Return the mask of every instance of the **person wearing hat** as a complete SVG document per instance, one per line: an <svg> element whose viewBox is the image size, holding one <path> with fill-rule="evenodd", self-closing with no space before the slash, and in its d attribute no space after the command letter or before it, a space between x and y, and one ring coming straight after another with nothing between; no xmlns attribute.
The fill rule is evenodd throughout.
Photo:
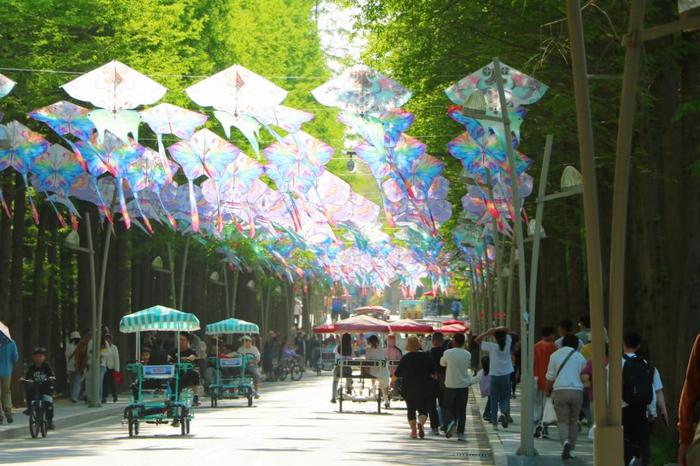
<svg viewBox="0 0 700 466"><path fill-rule="evenodd" d="M67 372L67 376L69 395L70 400L75 403L79 400L82 375L76 363L76 350L81 339L80 332L74 331L70 333L68 342L66 345L65 352Z"/></svg>
<svg viewBox="0 0 700 466"><path fill-rule="evenodd" d="M32 401L41 398L47 403L46 412L46 416L49 430L54 430L53 419L54 415L53 398L53 392L55 380L55 375L50 365L46 362L47 350L43 347L38 347L34 349L32 356L32 364L28 367L25 375L21 380L25 385L25 393L27 409L22 412L26 415L29 415Z"/></svg>
<svg viewBox="0 0 700 466"><path fill-rule="evenodd" d="M253 345L252 338L246 335L241 338L242 344L237 351L240 354L244 356L250 355L251 359L247 360L246 372L253 377L254 383L254 389L255 391L254 396L257 400L260 396L259 390L260 378L260 373L258 367L261 359L261 355L259 349Z"/></svg>

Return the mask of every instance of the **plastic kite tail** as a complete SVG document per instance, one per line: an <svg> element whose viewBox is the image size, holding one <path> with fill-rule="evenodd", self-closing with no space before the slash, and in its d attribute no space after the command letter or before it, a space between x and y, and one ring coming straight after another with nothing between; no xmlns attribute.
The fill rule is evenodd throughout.
<svg viewBox="0 0 700 466"><path fill-rule="evenodd" d="M4 211L8 218L12 217L10 211L3 194L2 189L0 189L0 202Z"/></svg>

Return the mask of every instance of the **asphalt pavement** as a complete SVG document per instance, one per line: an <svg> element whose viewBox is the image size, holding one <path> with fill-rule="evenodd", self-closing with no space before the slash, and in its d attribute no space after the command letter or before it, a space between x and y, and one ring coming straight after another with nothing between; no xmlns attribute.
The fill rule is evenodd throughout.
<svg viewBox="0 0 700 466"><path fill-rule="evenodd" d="M376 403L344 403L344 413L338 413L338 404L330 404L331 380L329 375L317 376L308 371L302 381L268 384L263 387L262 397L249 409L244 400L221 401L218 408L209 408L207 398L196 412L189 437L179 436L180 430L166 425L159 426L143 424L139 437L129 438L126 426L118 414L51 431L46 439L30 439L28 432L19 438L1 441L0 464L34 464L45 466L189 465L243 464L247 466L308 465L488 465L495 465L488 439L473 399L468 407L467 442L428 435L424 440L409 438L404 403L393 403L391 409L376 413ZM26 423L26 417L19 415L15 423Z"/></svg>

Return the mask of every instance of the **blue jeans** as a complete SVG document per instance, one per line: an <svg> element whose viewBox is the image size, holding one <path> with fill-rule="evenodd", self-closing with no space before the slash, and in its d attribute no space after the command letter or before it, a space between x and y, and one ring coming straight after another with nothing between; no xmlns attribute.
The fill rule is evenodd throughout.
<svg viewBox="0 0 700 466"><path fill-rule="evenodd" d="M498 421L498 417L499 407L502 414L507 415L510 413L510 400L511 374L497 376L491 375L490 380L490 396L491 422L495 425Z"/></svg>
<svg viewBox="0 0 700 466"><path fill-rule="evenodd" d="M69 391L70 399L73 401L78 401L80 393L82 377L81 373L77 371L70 371L68 374Z"/></svg>

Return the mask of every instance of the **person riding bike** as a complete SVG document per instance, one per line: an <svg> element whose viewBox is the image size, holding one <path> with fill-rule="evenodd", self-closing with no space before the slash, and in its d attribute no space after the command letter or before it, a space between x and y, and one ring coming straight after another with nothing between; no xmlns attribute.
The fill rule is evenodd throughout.
<svg viewBox="0 0 700 466"><path fill-rule="evenodd" d="M46 404L46 418L49 430L54 430L53 418L54 414L53 397L55 377L53 370L46 361L47 350L43 347L36 347L33 352L32 359L33 363L29 366L25 375L21 380L26 385L25 394L27 409L22 412L26 415L29 415L31 405L33 401L43 399Z"/></svg>

